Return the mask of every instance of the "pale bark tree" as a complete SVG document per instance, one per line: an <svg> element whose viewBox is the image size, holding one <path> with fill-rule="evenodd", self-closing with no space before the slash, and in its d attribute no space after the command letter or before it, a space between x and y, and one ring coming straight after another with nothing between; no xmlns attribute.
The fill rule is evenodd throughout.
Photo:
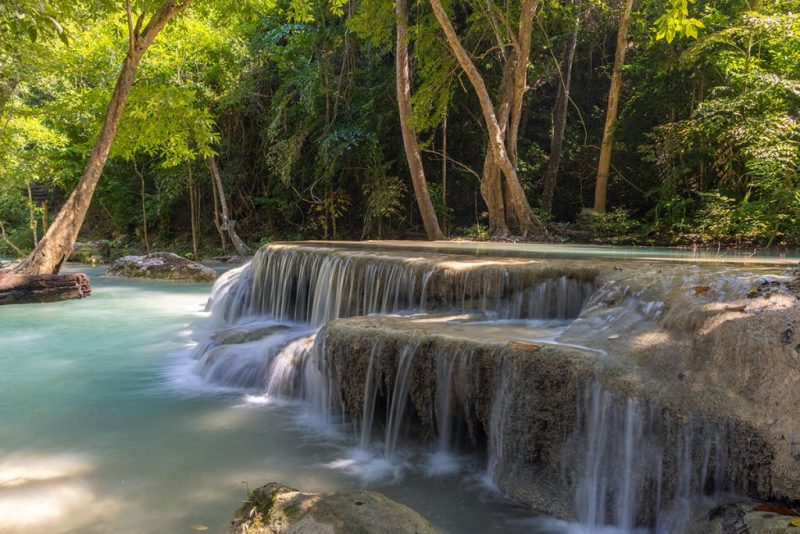
<svg viewBox="0 0 800 534"><path fill-rule="evenodd" d="M220 229L227 233L237 253L241 256L246 256L252 253L250 249L238 235L235 229L235 221L229 218L229 212L226 198L221 177L218 166L214 157L207 157L206 162L211 173L214 185L217 189L217 194L220 205L221 213L221 219Z"/></svg>
<svg viewBox="0 0 800 534"><path fill-rule="evenodd" d="M126 3L129 35L128 50L106 111L105 118L89 159L78 184L63 206L45 235L31 253L23 260L11 268L12 272L20 274L56 274L70 253L83 223L112 145L135 77L136 70L144 54L167 23L190 5L193 0L165 0L144 26L144 11L134 21L129 0Z"/></svg>
<svg viewBox="0 0 800 534"><path fill-rule="evenodd" d="M594 211L602 214L606 211L608 180L612 154L614 134L618 113L619 100L622 84L622 69L624 65L627 46L627 34L634 0L625 0L619 23L614 64L608 98L606 118L598 166L594 202Z"/></svg>
<svg viewBox="0 0 800 534"><path fill-rule="evenodd" d="M396 0L396 88L400 122L404 147L413 186L426 235L429 240L439 240L444 239L430 196L425 175L416 131L411 123L412 110L411 105L411 71L408 53L408 17L407 0Z"/></svg>
<svg viewBox="0 0 800 534"><path fill-rule="evenodd" d="M570 89L573 63L578 40L580 24L580 18L576 17L565 51L563 60L560 67L559 88L553 115L553 128L548 166L544 180L542 206L547 213L551 213L555 188L557 182L560 163L570 95Z"/></svg>
<svg viewBox="0 0 800 534"><path fill-rule="evenodd" d="M487 129L491 164L498 167L503 177L502 184L507 188L509 204L506 208L506 217L510 208L522 234L526 235L531 232L542 234L546 234L546 229L539 219L534 215L518 177L516 166L507 148L507 137L508 120L501 120L506 106L500 105L501 113L499 117L483 78L456 33L442 5L440 0L430 0L434 14L445 35L446 42L476 92ZM530 47L530 35L523 36L524 28L530 28L537 0L523 0L520 21L520 35L516 36L514 44L516 59L505 68L513 68L513 92L508 105L509 113L519 105L520 111L522 99L527 85L526 77ZM499 188L493 181L486 189L496 195ZM515 129L519 127L519 111L514 119L517 123ZM522 50L522 45L527 42L527 50ZM492 197L491 203L496 202L496 197Z"/></svg>

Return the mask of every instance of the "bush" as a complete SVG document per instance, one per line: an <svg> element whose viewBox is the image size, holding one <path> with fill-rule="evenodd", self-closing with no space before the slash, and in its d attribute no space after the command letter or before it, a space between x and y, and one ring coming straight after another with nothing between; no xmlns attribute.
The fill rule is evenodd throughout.
<svg viewBox="0 0 800 534"><path fill-rule="evenodd" d="M617 208L610 212L604 213L599 213L592 211L585 211L581 213L576 224L579 229L589 231L593 238L600 239L609 239L615 242L631 240L641 229L640 223L630 218L629 213L621 208Z"/></svg>

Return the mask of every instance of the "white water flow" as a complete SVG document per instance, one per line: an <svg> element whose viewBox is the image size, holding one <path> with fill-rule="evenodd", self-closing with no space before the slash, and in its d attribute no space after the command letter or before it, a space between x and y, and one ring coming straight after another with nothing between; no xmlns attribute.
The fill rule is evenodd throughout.
<svg viewBox="0 0 800 534"><path fill-rule="evenodd" d="M403 424L408 402L409 386L410 379L409 375L416 350L416 346L406 346L401 349L399 356L399 361L390 403L388 407L387 422L384 454L387 458L391 458L397 449L398 441L400 437L401 425Z"/></svg>
<svg viewBox="0 0 800 534"><path fill-rule="evenodd" d="M490 261L444 261L436 257L385 255L360 251L281 245L275 245L259 250L251 264L215 285L209 308L218 323L229 324L245 318L270 318L278 322L320 326L335 318L413 311L481 311L495 318L518 319L574 319L594 289L594 273L587 271L580 277L568 276L563 273L531 270L523 262L503 268Z"/></svg>
<svg viewBox="0 0 800 534"><path fill-rule="evenodd" d="M631 533L643 517L655 518L654 531L660 534L682 532L690 519L691 505L724 492L733 493L745 491L736 478L728 469L731 456L725 437L728 431L725 423L699 422L691 418L672 427L670 421L676 414L666 414L659 406L643 404L633 399L620 399L596 385L587 392L579 410L578 426L571 440L571 450L583 451L577 459L579 476L576 495L576 511L583 524L595 528L614 526ZM667 469L671 472L669 479L664 476ZM664 499L665 495L673 496L667 503Z"/></svg>
<svg viewBox="0 0 800 534"><path fill-rule="evenodd" d="M492 392L477 390L486 370L473 362L475 354L453 347L432 355L420 340L391 345L378 336L354 341L354 345L332 351L325 327L338 319L378 315L391 316L392 324L429 317L423 332L438 320L457 325L449 330L480 342L483 331L504 347L504 328L527 329L526 339L550 344L587 305L600 306L606 301L627 303L604 316L578 320L574 332L595 330L604 337L639 321L660 319L664 303L631 291L624 284L612 285L597 294L597 272L589 267L556 268L539 261L442 256L432 252L379 252L320 246L280 244L262 248L251 263L217 282L208 305L211 315L204 334L200 327L195 370L208 383L241 390L266 405L300 399L316 423L352 434L359 449L327 464L335 470L362 476L370 485L383 477L401 482L403 468L419 463L426 465L428 475L458 476L451 460L465 451L473 453L468 463L495 479L512 477L516 456L529 453L527 436L514 434L517 420L524 415L516 404L528 394L514 376L514 363L496 365ZM689 515L688 502L722 493L742 490L734 472L728 468L731 451L727 450L727 423L688 421L662 407L616 396L596 385L585 384L575 410L575 427L558 438L567 442L562 468L569 504L584 531L632 533L645 524L649 532L680 532ZM433 453L428 462L417 462L412 441ZM563 343L562 347L588 351L583 345ZM481 532L470 526L463 532Z"/></svg>

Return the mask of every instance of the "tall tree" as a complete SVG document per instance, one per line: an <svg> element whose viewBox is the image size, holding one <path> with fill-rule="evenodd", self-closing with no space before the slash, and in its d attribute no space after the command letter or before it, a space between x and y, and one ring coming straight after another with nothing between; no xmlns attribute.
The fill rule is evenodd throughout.
<svg viewBox="0 0 800 534"><path fill-rule="evenodd" d="M425 175L416 131L411 122L411 72L408 54L408 17L407 0L396 0L396 55L395 59L396 75L396 88L400 122L404 147L413 186L426 234L429 240L440 240L444 238L430 196Z"/></svg>
<svg viewBox="0 0 800 534"><path fill-rule="evenodd" d="M618 113L619 100L622 84L622 69L624 65L627 46L627 34L634 0L624 0L625 2L619 21L615 56L608 98L604 131L599 160L596 181L594 204L594 211L603 214L606 210L608 180L613 146L614 134Z"/></svg>
<svg viewBox="0 0 800 534"><path fill-rule="evenodd" d="M12 272L20 274L56 274L71 251L84 220L116 134L135 76L136 70L144 54L167 23L191 4L193 0L165 0L144 26L146 12L142 11L134 22L130 0L126 0L126 10L128 25L128 50L106 111L101 129L81 178L78 184L63 206L47 232L29 256L12 268Z"/></svg>
<svg viewBox="0 0 800 534"><path fill-rule="evenodd" d="M563 59L559 69L558 89L553 116L553 128L551 140L550 155L544 180L542 202L542 207L547 213L551 213L555 188L557 181L562 152L563 142L570 96L570 89L573 63L578 40L580 24L580 15L577 15L574 20L571 32L565 50Z"/></svg>
<svg viewBox="0 0 800 534"><path fill-rule="evenodd" d="M500 168L508 188L510 203L522 234L526 235L531 232L546 234L545 227L533 213L518 177L516 167L507 150L505 130L498 119L493 102L483 78L458 37L440 0L429 0L436 18L445 35L448 45L476 91L489 136L489 147L492 157L492 162ZM523 19L529 13L533 16L530 4L535 8L535 3L530 0L524 0L528 10L523 9ZM524 66L527 70L527 59Z"/></svg>

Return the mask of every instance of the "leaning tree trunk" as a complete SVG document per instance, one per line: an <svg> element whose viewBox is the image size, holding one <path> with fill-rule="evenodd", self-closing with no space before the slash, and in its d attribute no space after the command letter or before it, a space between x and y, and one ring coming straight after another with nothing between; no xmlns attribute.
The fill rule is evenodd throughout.
<svg viewBox="0 0 800 534"><path fill-rule="evenodd" d="M553 198L562 154L563 140L565 130L569 100L572 69L579 33L579 20L576 18L565 52L564 58L560 68L561 72L559 90L554 111L553 129L548 167L545 175L542 200L542 207L548 213L552 213Z"/></svg>
<svg viewBox="0 0 800 534"><path fill-rule="evenodd" d="M412 183L426 234L429 240L442 240L444 236L440 228L428 189L416 132L411 123L411 77L408 53L408 23L407 0L396 0L396 88L401 129L405 152L411 176Z"/></svg>
<svg viewBox="0 0 800 534"><path fill-rule="evenodd" d="M491 98L482 77L461 43L442 5L440 0L430 0L436 19L444 31L446 40L461 67L465 72L476 92L489 135L489 145L494 162L501 170L508 184L512 205L520 222L523 236L532 231L544 234L546 230L540 220L533 214L526 196L519 181L515 166L509 157L505 144L505 136L498 121Z"/></svg>
<svg viewBox="0 0 800 534"><path fill-rule="evenodd" d="M211 173L214 184L217 189L221 210L221 215L222 221L220 226L222 230L228 234L236 252L241 256L247 256L252 253L250 249L238 235L235 229L235 221L229 219L229 213L221 176L215 158L211 157L207 157L206 162Z"/></svg>
<svg viewBox="0 0 800 534"><path fill-rule="evenodd" d="M600 153L596 183L594 203L594 211L603 214L606 210L606 205L609 173L612 153L615 126L617 120L619 99L622 83L622 68L624 64L627 45L627 34L631 12L634 0L625 0L625 5L620 19L617 38L615 58L608 98L607 111L602 144Z"/></svg>
<svg viewBox="0 0 800 534"><path fill-rule="evenodd" d="M510 111L511 115L507 140L507 145L510 158L516 167L517 165L518 136L523 107L524 95L527 90L527 74L532 42L533 20L538 4L538 0L522 0L519 27L519 33L517 40L519 49L517 55L514 68L514 79L513 94Z"/></svg>
<svg viewBox="0 0 800 534"><path fill-rule="evenodd" d="M144 13L139 17L134 28L129 11L129 47L113 92L100 132L80 181L63 206L47 232L30 255L18 264L12 267L11 272L19 274L56 274L70 253L83 223L109 153L135 77L135 73L143 55L169 20L187 8L192 0L177 1L167 0L158 9L140 34Z"/></svg>

